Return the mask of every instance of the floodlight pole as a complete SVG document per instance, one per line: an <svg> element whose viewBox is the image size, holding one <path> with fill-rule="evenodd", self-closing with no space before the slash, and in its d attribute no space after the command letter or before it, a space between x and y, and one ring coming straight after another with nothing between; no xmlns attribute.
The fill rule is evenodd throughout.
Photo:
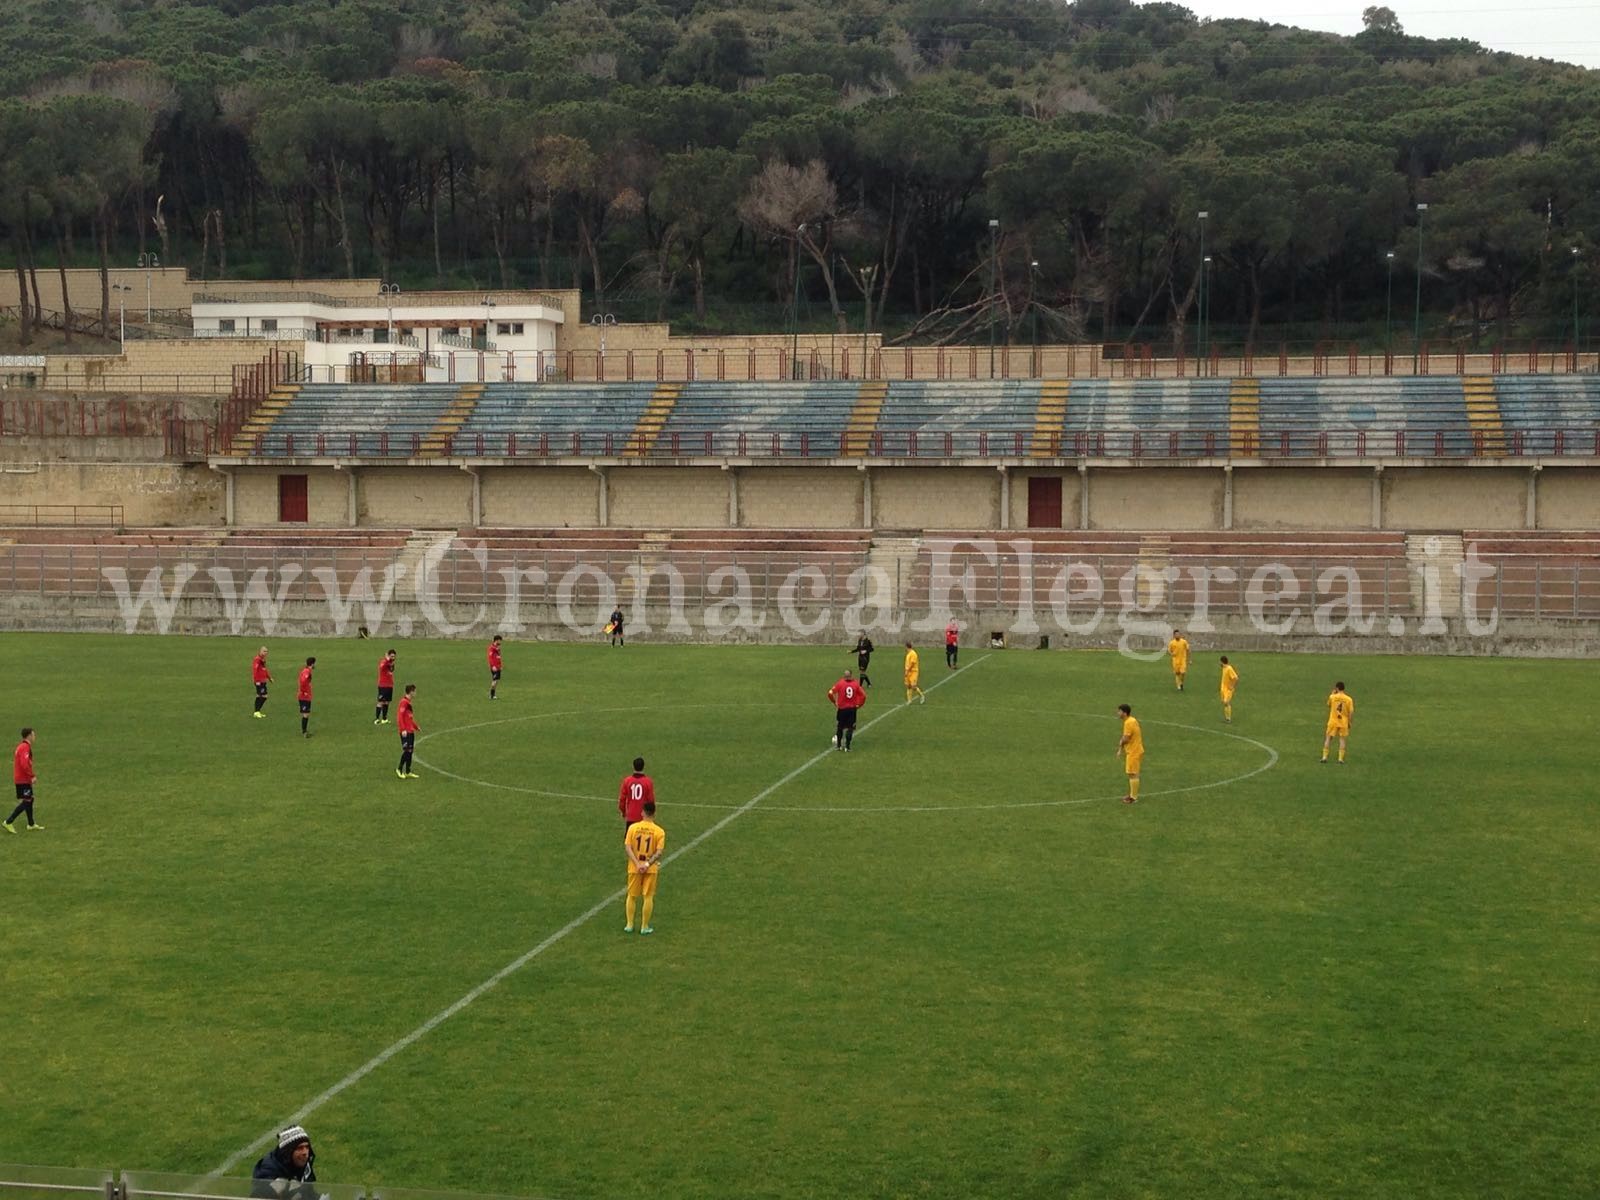
<svg viewBox="0 0 1600 1200"><path fill-rule="evenodd" d="M1418 375L1420 358L1420 307L1423 255L1424 221L1428 203L1417 203L1416 208L1418 215L1418 242L1416 266L1416 286L1414 312L1414 323L1413 376Z"/></svg>
<svg viewBox="0 0 1600 1200"><path fill-rule="evenodd" d="M990 254L990 290L989 299L990 305L989 324L989 378L993 379L995 375L995 311L993 307L996 303L998 254L997 247L999 220L991 217L988 222L991 243Z"/></svg>
<svg viewBox="0 0 1600 1200"><path fill-rule="evenodd" d="M1199 243L1202 271L1197 328L1197 358L1203 363L1205 353L1206 321L1205 268L1209 260L1205 253L1206 226L1209 216L1209 210L1200 210L1197 214L1199 226Z"/></svg>

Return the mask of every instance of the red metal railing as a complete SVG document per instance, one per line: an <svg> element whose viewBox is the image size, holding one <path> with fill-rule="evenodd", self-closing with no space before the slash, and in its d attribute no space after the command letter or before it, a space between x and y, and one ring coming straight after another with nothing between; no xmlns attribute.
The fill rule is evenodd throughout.
<svg viewBox="0 0 1600 1200"><path fill-rule="evenodd" d="M1469 429L1304 429L1231 432L1213 427L1035 433L1031 430L877 431L863 437L838 430L666 431L648 445L621 431L569 430L486 432L456 435L444 454L472 458L778 458L1005 459L1105 458L1137 461L1282 458L1345 460L1380 458L1451 459L1523 457L1600 457L1600 427L1512 430L1497 437ZM420 433L287 433L258 439L255 452L266 457L416 457L422 452Z"/></svg>

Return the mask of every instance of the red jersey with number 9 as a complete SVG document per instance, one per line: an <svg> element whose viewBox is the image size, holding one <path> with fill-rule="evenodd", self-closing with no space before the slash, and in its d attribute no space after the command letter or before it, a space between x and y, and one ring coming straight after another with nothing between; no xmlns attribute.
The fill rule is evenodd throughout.
<svg viewBox="0 0 1600 1200"><path fill-rule="evenodd" d="M841 678L829 691L828 695L840 710L857 709L865 703L865 693L859 682L853 679Z"/></svg>

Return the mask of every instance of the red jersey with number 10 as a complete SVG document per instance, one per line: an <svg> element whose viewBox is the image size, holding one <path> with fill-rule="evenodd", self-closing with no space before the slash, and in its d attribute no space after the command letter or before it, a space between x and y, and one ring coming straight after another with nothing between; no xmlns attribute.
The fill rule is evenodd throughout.
<svg viewBox="0 0 1600 1200"><path fill-rule="evenodd" d="M619 790L618 808L629 824L643 820L643 807L646 802L654 803L655 799L652 779L646 774L631 774L623 778Z"/></svg>
<svg viewBox="0 0 1600 1200"><path fill-rule="evenodd" d="M394 684L394 662L386 655L378 665L378 676L377 685L381 688L392 688Z"/></svg>
<svg viewBox="0 0 1600 1200"><path fill-rule="evenodd" d="M32 784L35 780L32 758L31 744L23 740L18 745L14 754L14 784Z"/></svg>
<svg viewBox="0 0 1600 1200"><path fill-rule="evenodd" d="M312 681L313 669L309 665L300 671L298 681L298 699L304 701L310 701L312 697Z"/></svg>
<svg viewBox="0 0 1600 1200"><path fill-rule="evenodd" d="M400 735L413 734L418 731L418 726L414 717L412 701L410 697L402 697L398 707L398 731Z"/></svg>
<svg viewBox="0 0 1600 1200"><path fill-rule="evenodd" d="M253 683L259 684L271 682L271 676L267 666L265 657L257 654L252 661L252 673Z"/></svg>
<svg viewBox="0 0 1600 1200"><path fill-rule="evenodd" d="M490 643L487 649L487 661L490 670L498 670L502 669L501 645L497 643Z"/></svg>
<svg viewBox="0 0 1600 1200"><path fill-rule="evenodd" d="M828 691L828 695L839 710L857 709L865 703L865 693L859 682L853 679L842 678Z"/></svg>

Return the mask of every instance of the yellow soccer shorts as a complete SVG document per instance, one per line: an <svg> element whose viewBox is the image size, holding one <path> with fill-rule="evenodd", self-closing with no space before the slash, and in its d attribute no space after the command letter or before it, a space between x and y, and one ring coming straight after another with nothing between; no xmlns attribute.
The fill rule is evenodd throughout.
<svg viewBox="0 0 1600 1200"><path fill-rule="evenodd" d="M1231 703L1234 697L1234 690L1222 689L1220 693L1222 703Z"/></svg>
<svg viewBox="0 0 1600 1200"><path fill-rule="evenodd" d="M1325 736L1332 737L1336 736L1343 737L1348 737L1349 733L1349 725L1341 722L1329 721L1326 726L1325 731Z"/></svg>
<svg viewBox="0 0 1600 1200"><path fill-rule="evenodd" d="M1125 768L1126 772L1130 777L1139 775L1141 773L1142 761L1142 754L1137 755L1129 755L1125 756Z"/></svg>
<svg viewBox="0 0 1600 1200"><path fill-rule="evenodd" d="M918 686L919 678L919 673L911 673L904 676L904 687L911 688Z"/></svg>
<svg viewBox="0 0 1600 1200"><path fill-rule="evenodd" d="M643 897L654 897L657 891L658 871L653 871L643 874L631 869L628 873L627 895L631 898Z"/></svg>

